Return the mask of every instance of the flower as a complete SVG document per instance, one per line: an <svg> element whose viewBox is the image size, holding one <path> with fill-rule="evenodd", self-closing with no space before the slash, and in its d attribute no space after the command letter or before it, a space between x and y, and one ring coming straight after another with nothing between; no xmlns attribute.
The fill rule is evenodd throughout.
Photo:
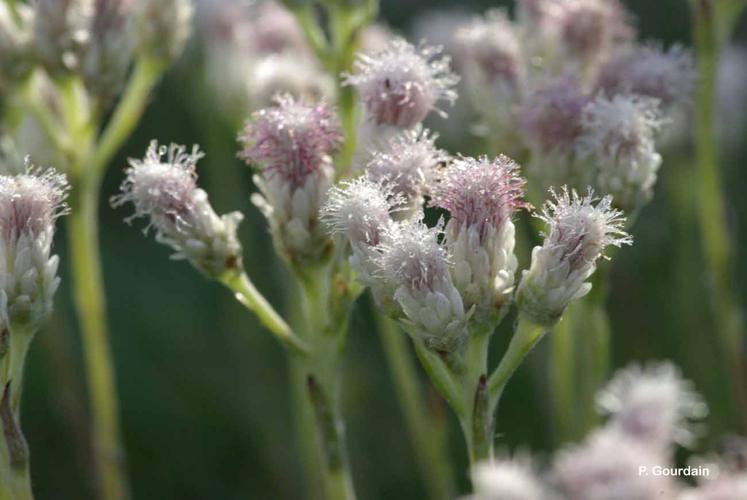
<svg viewBox="0 0 747 500"><path fill-rule="evenodd" d="M385 50L369 54L360 54L354 64L354 74L343 74L345 84L355 86L366 109L368 118L378 125L387 125L403 128L410 128L421 122L431 110L439 111L436 104L442 100L453 103L457 96L453 88L459 79L449 68L450 58L441 54L441 48L424 45L417 48L402 39L393 39Z"/></svg>
<svg viewBox="0 0 747 500"><path fill-rule="evenodd" d="M259 173L253 178L261 193L252 198L268 220L276 246L281 254L294 263L308 263L317 262L330 252L331 244L324 229L318 220L320 209L333 182L334 170L330 156L339 149L342 139L339 123L333 110L322 104L307 105L288 95L279 95L276 100L276 106L254 112L239 137L244 149L239 154L248 164L256 167Z"/></svg>
<svg viewBox="0 0 747 500"><path fill-rule="evenodd" d="M652 500L662 498L673 498L675 486L671 476L651 472L656 466L665 467L667 463L666 459L652 449L619 433L606 429L602 429L592 433L583 444L559 452L555 457L553 472L564 498L570 498L576 500L595 500L599 499L616 500ZM644 475L641 471L649 472Z"/></svg>
<svg viewBox="0 0 747 500"><path fill-rule="evenodd" d="M702 418L707 414L707 408L703 400L693 389L691 383L683 378L678 368L670 363L660 363L646 366L634 365L617 372L613 378L597 395L597 405L602 412L611 416L610 426L626 436L643 444L666 450L672 443L691 444L693 437L692 429L687 425L689 419Z"/></svg>
<svg viewBox="0 0 747 500"><path fill-rule="evenodd" d="M624 230L625 218L622 212L612 208L612 199L609 195L597 200L591 188L583 198L574 190L570 192L565 186L559 194L550 189L553 200L547 200L538 217L548 226L542 246L533 248L530 269L524 271L517 295L517 303L521 311L538 324L551 325L558 320L569 303L587 294L591 288L591 284L585 281L596 271L596 263L608 246L619 246L632 244L632 239Z"/></svg>
<svg viewBox="0 0 747 500"><path fill-rule="evenodd" d="M54 236L56 219L69 211L65 202L69 189L67 178L51 169L46 170L34 167L27 162L26 172L14 176L0 175L0 285L0 318L5 328L21 327L35 332L52 311L53 297L60 283L57 274L59 259L56 255L50 256Z"/></svg>
<svg viewBox="0 0 747 500"><path fill-rule="evenodd" d="M543 488L532 470L528 460L504 458L477 464L472 473L472 477L475 493L471 496L471 500L539 500L544 498Z"/></svg>
<svg viewBox="0 0 747 500"><path fill-rule="evenodd" d="M131 202L136 210L126 221L145 216L150 219L146 231L152 227L156 230L156 240L175 249L174 258L187 260L199 270L212 278L218 278L225 273L241 268L241 246L237 236L237 227L243 217L238 211L221 216L217 215L209 202L207 193L197 186L196 162L205 155L195 145L189 154L184 146L172 144L168 147L160 145L154 140L150 144L143 160L129 159L130 166L126 171L126 177L121 186L121 193L112 198L112 205L117 207Z"/></svg>
<svg viewBox="0 0 747 500"><path fill-rule="evenodd" d="M500 156L491 161L486 157L475 158L459 157L440 171L431 189L431 204L448 211L451 216L445 231L447 244L454 263L453 277L468 309L476 304L478 316L489 315L502 308L513 288L514 274L518 264L514 251L514 228L511 218L518 209L530 207L523 200L525 182L518 174L519 166L508 157Z"/></svg>
<svg viewBox="0 0 747 500"><path fill-rule="evenodd" d="M300 100L308 99L315 100L334 98L334 83L327 73L322 70L316 62L307 55L298 52L286 51L281 53L271 54L251 62L248 78L249 82L246 81L247 75L242 76L242 83L245 88L248 84L249 101L253 107L260 108L272 105L278 93L291 95ZM216 80L223 78L223 73L216 73Z"/></svg>
<svg viewBox="0 0 747 500"><path fill-rule="evenodd" d="M139 30L139 49L166 63L171 63L180 56L191 34L194 7L191 0L140 0L138 3L137 18Z"/></svg>
<svg viewBox="0 0 747 500"><path fill-rule="evenodd" d="M529 96L520 111L520 121L523 138L531 153L531 161L528 167L528 172L543 189L552 185L569 184L577 184L575 181L579 174L574 162L574 154L578 138L583 131L583 112L589 100L578 80L570 75L547 79Z"/></svg>
<svg viewBox="0 0 747 500"><path fill-rule="evenodd" d="M667 51L656 45L636 45L619 50L601 69L595 87L610 97L619 94L635 94L658 99L665 110L669 111L673 109L686 107L691 101L696 78L695 63L691 52L678 45L673 46Z"/></svg>
<svg viewBox="0 0 747 500"><path fill-rule="evenodd" d="M626 210L636 209L651 198L653 189L662 159L656 149L655 135L663 123L657 101L645 97L625 95L617 95L611 98L598 96L584 108L582 123L583 129L577 144L577 155L580 162L584 162L588 166L583 170L591 176L588 180L599 192L610 194L614 197L617 206Z"/></svg>
<svg viewBox="0 0 747 500"><path fill-rule="evenodd" d="M387 236L393 222L391 215L402 203L401 197L393 192L390 186L373 180L366 176L361 176L353 180L344 181L330 189L325 203L320 212L320 218L331 235L340 235L353 251L348 260L352 268L356 271L358 281L370 288L378 305L391 313L393 289L381 279L381 275L377 260L380 245Z"/></svg>
<svg viewBox="0 0 747 500"><path fill-rule="evenodd" d="M90 27L94 14L93 3L89 0L68 0L64 2L57 0L39 0L34 3L34 45L39 58L47 71L52 75L58 75L78 70L81 63L81 57L91 37Z"/></svg>
<svg viewBox="0 0 747 500"><path fill-rule="evenodd" d="M14 16L8 3L4 2L0 4L0 89L14 85L24 80L31 70L34 62L32 43L32 27L34 19L34 11L28 6L24 4L18 4L14 6L18 19Z"/></svg>
<svg viewBox="0 0 747 500"><path fill-rule="evenodd" d="M451 352L457 349L467 337L466 325L469 315L465 313L464 306L459 292L452 282L450 271L451 260L447 250L438 240L443 224L430 228L424 224L421 217L391 224L383 238L374 262L380 270L378 278L384 280L384 285L394 290L393 297L404 315L401 321L412 335L424 342L427 347L436 351Z"/></svg>
<svg viewBox="0 0 747 500"><path fill-rule="evenodd" d="M372 151L366 166L366 175L375 182L386 184L391 190L392 194L400 196L404 205L397 211L397 215L401 217L410 215L417 211L421 206L428 182L433 176L438 167L448 161L449 155L434 145L438 135L418 126L410 130L405 130L392 137L380 147Z"/></svg>

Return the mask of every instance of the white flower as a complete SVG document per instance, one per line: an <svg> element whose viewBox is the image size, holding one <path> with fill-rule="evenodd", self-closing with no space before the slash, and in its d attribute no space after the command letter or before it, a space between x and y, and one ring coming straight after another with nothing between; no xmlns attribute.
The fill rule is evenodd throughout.
<svg viewBox="0 0 747 500"><path fill-rule="evenodd" d="M446 239L453 261L453 276L455 284L460 291L468 309L475 305L479 316L490 316L501 310L513 288L515 271L518 264L514 251L514 227L511 219L516 210L529 207L523 200L525 182L518 174L518 165L507 157L499 156L492 161L485 157L478 158L460 157L440 171L431 188L431 205L447 210L451 217L446 227Z"/></svg>
<svg viewBox="0 0 747 500"><path fill-rule="evenodd" d="M607 429L593 432L583 444L576 447L560 451L554 461L554 475L564 498L575 500L653 500L674 498L675 486L670 476L655 474L654 467L668 467L667 460L656 451L624 435Z"/></svg>
<svg viewBox="0 0 747 500"><path fill-rule="evenodd" d="M544 497L542 487L531 467L528 460L504 458L477 464L472 473L472 479L475 493L469 498L473 500L540 500Z"/></svg>
<svg viewBox="0 0 747 500"><path fill-rule="evenodd" d="M431 110L438 110L437 103L442 100L453 103L457 96L453 89L459 79L449 68L449 57L442 55L440 47L422 46L417 48L401 39L394 39L385 50L370 54L360 54L354 64L354 73L344 75L345 83L356 87L360 95L369 119L378 125L387 125L403 128L410 128L421 122Z"/></svg>
<svg viewBox="0 0 747 500"><path fill-rule="evenodd" d="M423 341L428 348L438 351L450 352L456 350L467 337L466 323L469 316L466 312L459 292L452 282L450 272L450 258L446 249L439 243L438 238L442 230L442 222L433 228L427 227L421 219L417 218L392 224L383 239L375 262L381 271L380 278L394 289L394 299L404 314L402 321L408 330Z"/></svg>
<svg viewBox="0 0 747 500"><path fill-rule="evenodd" d="M63 2L56 0L39 0L34 3L34 44L39 57L46 70L53 75L74 71L80 68L81 57L91 37L91 24L94 14L94 0L70 0Z"/></svg>
<svg viewBox="0 0 747 500"><path fill-rule="evenodd" d="M608 425L614 428L631 439L646 445L658 447L665 450L674 443L686 445L691 443L694 436L692 430L688 424L690 419L701 418L707 414L707 408L701 397L694 391L690 382L682 378L680 371L670 363L661 363L643 367L635 365L617 372L612 380L600 392L597 397L597 403L600 410L612 417Z"/></svg>
<svg viewBox="0 0 747 500"><path fill-rule="evenodd" d="M219 217L210 204L206 192L197 187L195 165L203 155L196 145L191 153L187 153L184 147L173 144L167 148L152 141L143 160L131 159L126 178L121 187L121 194L112 198L112 206L119 206L129 202L133 204L135 211L128 221L138 217L149 217L149 222L146 231L151 227L155 228L157 240L173 248L176 253L173 258L188 260L198 269L213 278L218 278L225 272L241 268L241 247L236 234L242 215L236 211Z"/></svg>
<svg viewBox="0 0 747 500"><path fill-rule="evenodd" d="M158 59L169 63L177 59L181 54L191 34L194 8L192 0L138 0L137 18L139 31L140 50L150 54Z"/></svg>
<svg viewBox="0 0 747 500"><path fill-rule="evenodd" d="M43 170L28 166L25 173L14 176L0 176L0 266L0 319L5 326L22 326L34 332L48 316L52 309L53 297L59 285L57 274L59 259L56 255L50 255L55 231L55 220L68 211L65 202L69 189L65 176L52 170Z"/></svg>
<svg viewBox="0 0 747 500"><path fill-rule="evenodd" d="M617 207L627 210L634 210L649 200L653 194L653 188L662 159L656 149L655 136L662 123L657 101L649 98L629 95L617 95L609 99L600 95L584 108L582 123L583 128L576 147L578 160L586 165L584 171L589 175L588 182L601 193L613 195Z"/></svg>
<svg viewBox="0 0 747 500"><path fill-rule="evenodd" d="M558 320L569 303L587 294L591 288L591 284L585 281L596 271L596 263L608 246L618 246L632 244L632 239L624 230L625 218L621 212L611 207L612 198L607 196L598 201L591 190L583 198L574 190L570 192L564 187L560 194L550 190L554 200L546 201L539 218L547 224L543 245L533 248L530 270L524 271L517 295L517 303L522 311L539 324L548 325Z"/></svg>

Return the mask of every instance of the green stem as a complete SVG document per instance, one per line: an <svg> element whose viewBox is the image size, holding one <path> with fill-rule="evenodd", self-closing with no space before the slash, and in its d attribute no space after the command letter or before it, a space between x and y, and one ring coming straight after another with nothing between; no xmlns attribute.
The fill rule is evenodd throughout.
<svg viewBox="0 0 747 500"><path fill-rule="evenodd" d="M89 175L80 179L71 197L71 214L68 220L69 224L73 280L73 293L82 335L92 417L92 435L94 463L100 482L102 498L109 500L125 499L129 497L123 450L121 443L119 416L111 351L106 323L105 298L98 243L98 225L97 212L100 186L97 177Z"/></svg>
<svg viewBox="0 0 747 500"><path fill-rule="evenodd" d="M524 314L520 314L517 323L516 329L507 349L497 368L491 375L488 382L488 391L493 404L497 404L506 384L515 371L524 360L527 355L542 338L547 331L548 327L535 323Z"/></svg>
<svg viewBox="0 0 747 500"><path fill-rule="evenodd" d="M733 253L722 191L715 132L717 71L721 49L728 36L719 32L719 3L708 0L694 0L694 33L699 73L695 110L695 143L699 191L698 198L700 229L708 269L711 304L716 324L716 331L721 348L729 364L731 373L731 383L742 428L747 431L747 372L745 368L745 329L743 313L735 293Z"/></svg>
<svg viewBox="0 0 747 500"><path fill-rule="evenodd" d="M393 320L378 313L377 318L378 330L396 393L415 452L419 468L430 497L435 500L453 498L453 474L445 449L445 435L429 413L418 382L418 374L413 362L405 333L401 331Z"/></svg>
<svg viewBox="0 0 747 500"><path fill-rule="evenodd" d="M283 343L291 351L298 354L303 354L309 352L306 343L295 334L288 325L257 289L243 270L231 270L220 278L221 283L234 292L236 299L258 317L261 323Z"/></svg>

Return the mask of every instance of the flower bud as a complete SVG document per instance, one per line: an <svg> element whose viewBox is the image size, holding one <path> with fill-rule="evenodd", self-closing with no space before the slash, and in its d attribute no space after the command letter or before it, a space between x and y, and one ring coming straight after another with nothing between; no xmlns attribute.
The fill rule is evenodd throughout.
<svg viewBox="0 0 747 500"><path fill-rule="evenodd" d="M592 285L585 281L596 271L596 263L608 246L632 245L632 239L624 230L625 218L621 212L611 207L612 199L609 195L598 201L591 190L583 198L574 190L569 192L565 186L560 194L550 190L554 200L547 200L538 218L545 222L547 229L542 246L536 246L532 252L530 269L524 271L517 295L517 303L521 311L539 325L553 325L570 303L588 293Z"/></svg>
<svg viewBox="0 0 747 500"><path fill-rule="evenodd" d="M16 19L7 2L1 2L0 7L0 89L10 87L22 81L30 72L33 66L32 41L33 10L24 4L17 4L15 7L18 19Z"/></svg>
<svg viewBox="0 0 747 500"><path fill-rule="evenodd" d="M540 482L531 467L529 460L516 458L514 459L504 458L477 464L472 473L472 479L475 491L469 500L540 500L546 497Z"/></svg>
<svg viewBox="0 0 747 500"><path fill-rule="evenodd" d="M653 189L662 160L661 155L656 151L655 136L662 123L657 100L638 96L618 95L610 99L600 96L590 102L584 109L582 120L582 132L577 143L577 156L585 172L591 173L588 182L599 192L612 195L618 208L631 211L637 209L652 197Z"/></svg>
<svg viewBox="0 0 747 500"><path fill-rule="evenodd" d="M375 182L384 184L390 189L392 194L401 197L402 202L396 214L398 218L408 217L418 212L421 208L427 185L434 175L438 167L448 161L449 157L445 151L439 149L435 146L436 134L431 134L429 130L416 127L412 130L405 130L391 138L381 147L373 151L366 165L366 175Z"/></svg>
<svg viewBox="0 0 747 500"><path fill-rule="evenodd" d="M194 8L191 0L139 0L137 14L139 37L139 50L152 56L163 63L169 64L179 57L191 34L191 26Z"/></svg>
<svg viewBox="0 0 747 500"><path fill-rule="evenodd" d="M94 13L94 7L93 0L39 0L35 2L34 29L34 42L37 53L42 63L49 74L54 76L78 70L81 64L81 59L86 47L90 42L90 28Z"/></svg>
<svg viewBox="0 0 747 500"><path fill-rule="evenodd" d="M219 217L210 204L206 192L197 187L196 162L205 155L195 145L191 153L187 153L185 147L173 144L168 147L158 145L157 141L152 141L143 160L129 159L130 166L126 172L127 176L121 187L121 194L112 198L112 205L116 207L128 203L133 203L135 212L127 221L140 217L149 217L149 222L145 232L154 227L157 241L171 247L176 252L172 258L187 260L199 270L211 278L218 278L226 272L237 269L241 266L241 246L237 236L237 227L243 216L237 211Z"/></svg>
<svg viewBox="0 0 747 500"><path fill-rule="evenodd" d="M333 182L334 170L330 156L340 148L342 138L335 112L323 104L307 105L288 95L279 95L276 100L276 106L263 109L252 114L239 138L244 148L239 156L260 172L253 178L262 194L253 196L253 201L262 211L270 223L270 228L278 251L293 263L313 263L319 261L329 253L330 242L318 219L319 211Z"/></svg>
<svg viewBox="0 0 747 500"><path fill-rule="evenodd" d="M417 48L401 39L394 39L385 50L374 53L359 55L354 64L354 74L344 74L345 83L356 87L366 110L367 118L377 125L386 125L402 128L410 128L421 122L431 110L441 111L435 106L442 100L453 103L457 96L453 89L459 78L449 70L450 57L442 55L440 47L424 46Z"/></svg>
<svg viewBox="0 0 747 500"><path fill-rule="evenodd" d="M559 452L554 462L554 474L564 498L579 500L618 499L645 499L674 498L675 485L670 476L653 472L656 467L668 467L667 460L655 450L614 431L607 429L603 429L590 435L582 445Z"/></svg>
<svg viewBox="0 0 747 500"><path fill-rule="evenodd" d="M406 221L398 222L391 225L380 245L380 252L376 257L376 263L380 269L380 276L394 291L393 297L404 315L402 321L411 334L421 339L429 349L444 352L453 352L463 343L468 333L466 326L469 316L465 311L461 296L452 281L450 273L451 262L447 249L438 242L443 226L442 221L434 228L427 227L420 217Z"/></svg>
<svg viewBox="0 0 747 500"><path fill-rule="evenodd" d="M83 58L82 69L86 85L91 92L106 102L110 102L122 88L133 56L134 42L134 35L130 19L135 6L135 0L95 0L95 13L93 18L90 42Z"/></svg>
<svg viewBox="0 0 747 500"><path fill-rule="evenodd" d="M523 200L525 182L518 174L518 165L506 156L500 156L491 161L486 157L477 158L460 157L440 171L432 187L431 204L448 211L451 217L444 232L453 263L452 274L455 286L459 289L467 309L476 306L476 317L486 320L501 310L513 290L514 276L518 263L514 253L515 231L511 218L518 209L530 207Z"/></svg>
<svg viewBox="0 0 747 500"><path fill-rule="evenodd" d="M670 363L661 363L642 367L636 364L618 371L610 382L600 392L597 397L597 404L600 411L611 416L608 426L615 429L623 435L644 445L655 447L665 452L675 443L685 445L691 444L694 437L693 429L689 424L690 419L703 418L707 413L707 408L703 400L694 390L691 383L683 378L678 368Z"/></svg>
<svg viewBox="0 0 747 500"><path fill-rule="evenodd" d="M35 332L49 315L52 309L54 296L59 284L58 270L59 258L55 255L50 255L55 231L55 220L68 211L65 201L69 188L66 177L50 169L44 170L27 166L26 173L14 176L0 176L0 248L2 269L0 273L0 317L5 327L20 327Z"/></svg>

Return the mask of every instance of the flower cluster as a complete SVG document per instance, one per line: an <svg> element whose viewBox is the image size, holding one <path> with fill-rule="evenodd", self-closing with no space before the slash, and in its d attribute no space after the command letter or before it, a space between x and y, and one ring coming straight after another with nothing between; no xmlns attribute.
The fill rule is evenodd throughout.
<svg viewBox="0 0 747 500"><path fill-rule="evenodd" d="M20 327L34 333L51 312L54 295L59 284L57 273L59 258L55 255L51 255L56 219L68 211L65 201L69 188L66 177L51 169L43 170L29 165L24 173L12 176L0 176L0 266L0 320L4 328Z"/></svg>
<svg viewBox="0 0 747 500"><path fill-rule="evenodd" d="M145 232L151 227L155 229L156 239L174 249L174 258L185 259L209 277L216 278L241 266L241 246L237 237L237 227L243 216L236 211L219 217L211 206L206 192L197 187L196 164L203 155L196 145L190 153L182 146L173 144L167 147L152 141L143 160L131 159L126 178L122 184L120 194L112 198L112 204L117 207L131 202L135 212L127 221L140 217L146 217L150 220Z"/></svg>
<svg viewBox="0 0 747 500"><path fill-rule="evenodd" d="M341 133L335 112L324 104L306 104L288 95L281 95L276 98L276 105L256 112L251 117L239 137L244 149L238 155L259 172L253 179L262 193L253 197L254 202L268 219L276 246L283 256L295 263L316 263L327 254L330 247L327 236L318 221L319 211L332 184L335 170L330 156L338 150L341 143Z"/></svg>
<svg viewBox="0 0 747 500"><path fill-rule="evenodd" d="M666 499L683 498L692 499L739 498L739 480L744 481L744 473L721 474L716 481L709 481L698 488L685 490L670 474L656 473L657 469L672 467L674 448L686 427L687 419L703 417L706 409L698 396L672 363L658 363L645 368L635 365L620 370L598 394L601 410L610 417L606 424L592 431L582 443L564 448L557 452L551 462L551 469L540 476L530 465L527 457L494 460L480 464L473 472L475 492L471 500L563 498L586 500L601 499Z"/></svg>

